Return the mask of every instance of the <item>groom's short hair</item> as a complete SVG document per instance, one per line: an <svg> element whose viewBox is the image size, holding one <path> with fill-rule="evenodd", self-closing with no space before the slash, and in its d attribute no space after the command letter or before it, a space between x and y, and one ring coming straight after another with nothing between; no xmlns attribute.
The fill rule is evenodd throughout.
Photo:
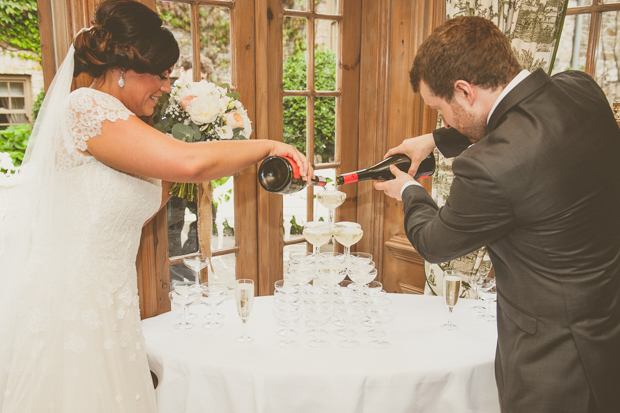
<svg viewBox="0 0 620 413"><path fill-rule="evenodd" d="M454 93L454 83L458 80L464 80L473 85L492 90L508 84L522 69L505 34L491 21L485 18L477 16L461 16L447 21L437 28L433 32L423 43L417 53L410 74L410 79L414 92L419 92L420 82L424 81L434 95L451 102Z"/></svg>

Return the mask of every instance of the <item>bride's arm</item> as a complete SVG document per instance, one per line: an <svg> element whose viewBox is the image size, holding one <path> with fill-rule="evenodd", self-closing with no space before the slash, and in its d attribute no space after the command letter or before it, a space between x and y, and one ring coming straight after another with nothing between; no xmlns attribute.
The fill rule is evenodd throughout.
<svg viewBox="0 0 620 413"><path fill-rule="evenodd" d="M105 164L120 171L175 182L190 182L194 183L216 179L233 174L271 155L289 156L299 164L302 175L309 180L314 176L312 168L303 154L293 147L280 142L267 140L223 141L186 143L161 133L134 116L130 116L127 121L119 120L115 122L103 121L101 135L87 140L88 152Z"/></svg>

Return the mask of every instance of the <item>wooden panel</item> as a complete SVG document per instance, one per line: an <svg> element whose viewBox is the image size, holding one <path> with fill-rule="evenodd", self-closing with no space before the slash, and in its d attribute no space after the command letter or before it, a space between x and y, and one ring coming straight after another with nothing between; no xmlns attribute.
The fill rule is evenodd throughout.
<svg viewBox="0 0 620 413"><path fill-rule="evenodd" d="M45 93L48 89L56 72L56 64L53 27L52 8L51 0L38 0L37 3L41 50L42 65Z"/></svg>
<svg viewBox="0 0 620 413"><path fill-rule="evenodd" d="M337 71L342 94L336 105L336 136L338 136L339 146L338 151L341 164L340 171L345 172L353 171L358 169L359 109L360 70L361 56L361 40L362 10L358 0L342 0L342 18L339 28L338 64ZM336 210L336 220L341 221L350 221L357 222L357 197L358 185L345 185L339 189L347 194L346 202ZM364 228L365 234L371 233L370 227ZM356 246L354 249L365 251Z"/></svg>
<svg viewBox="0 0 620 413"><path fill-rule="evenodd" d="M361 46L359 119L360 123L358 149L359 155L357 169L362 169L372 165L381 160L387 148L386 136L387 114L389 110L389 96L387 92L387 73L390 45L385 39L390 27L390 8L391 0L363 0ZM357 246L357 250L370 252L373 256L378 269L382 269L383 219L384 195L374 189L371 182L362 182L357 185L357 219L365 230L364 236ZM382 280L384 271L379 271L378 280Z"/></svg>
<svg viewBox="0 0 620 413"><path fill-rule="evenodd" d="M282 95L283 97L282 80L283 69L282 64L282 4L280 0L256 0L256 39L257 43L256 58L256 77L262 81L257 83L257 117L256 130L257 138L282 141L283 130ZM258 295L268 295L273 293L273 283L277 280L282 278L283 271L282 252L284 244L283 235L283 224L282 197L259 189L257 193L258 227L258 239L262 241L258 253Z"/></svg>
<svg viewBox="0 0 620 413"><path fill-rule="evenodd" d="M236 271L237 279L246 278L253 279L258 286L258 277L257 218L256 214L257 208L257 169L255 165L240 171L235 177L234 189L235 209L235 232L236 244L239 248L236 263ZM232 56L234 63L232 67L236 69L233 74L233 84L237 86L237 90L250 118L255 120L253 124L255 130L257 126L256 115L256 103L255 58L256 54L255 33L255 6L253 0L246 0L241 2L237 2L231 12L232 30ZM251 138L256 138L256 132Z"/></svg>

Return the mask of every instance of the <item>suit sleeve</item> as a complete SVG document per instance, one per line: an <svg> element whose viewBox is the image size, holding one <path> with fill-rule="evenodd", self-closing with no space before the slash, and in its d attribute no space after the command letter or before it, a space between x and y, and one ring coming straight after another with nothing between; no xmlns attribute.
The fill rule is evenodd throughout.
<svg viewBox="0 0 620 413"><path fill-rule="evenodd" d="M428 193L421 187L413 185L405 189L403 196L406 235L418 253L427 261L434 263L446 262L463 256L485 245L491 244L509 233L515 226L514 214L510 203L504 191L483 165L476 160L469 157L458 157L453 164L454 180L446 203L440 210Z"/></svg>
<svg viewBox="0 0 620 413"><path fill-rule="evenodd" d="M433 135L437 149L439 150L444 157L449 158L455 157L459 155L471 145L471 141L465 136L453 128L440 128L433 131Z"/></svg>

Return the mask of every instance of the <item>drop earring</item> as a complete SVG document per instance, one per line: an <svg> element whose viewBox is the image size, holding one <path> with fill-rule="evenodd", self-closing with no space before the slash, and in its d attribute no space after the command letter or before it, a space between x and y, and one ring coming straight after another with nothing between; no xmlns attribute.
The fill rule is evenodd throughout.
<svg viewBox="0 0 620 413"><path fill-rule="evenodd" d="M121 69L120 73L120 77L118 81L118 84L120 88L123 88L125 84L123 77L123 72Z"/></svg>

